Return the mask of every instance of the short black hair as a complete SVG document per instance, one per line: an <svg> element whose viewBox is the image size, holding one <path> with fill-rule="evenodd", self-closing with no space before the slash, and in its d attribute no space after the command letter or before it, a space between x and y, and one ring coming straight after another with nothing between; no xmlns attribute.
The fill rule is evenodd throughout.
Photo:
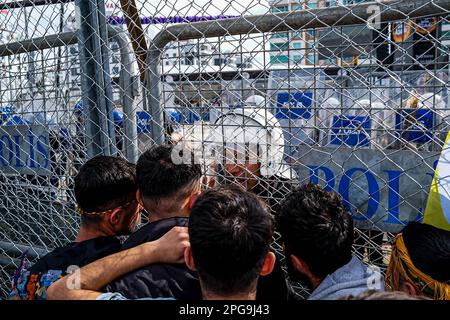
<svg viewBox="0 0 450 320"><path fill-rule="evenodd" d="M443 230L433 226L416 222L411 222L402 230L402 234L405 245L414 266L427 275L440 282L450 282L450 231Z"/></svg>
<svg viewBox="0 0 450 320"><path fill-rule="evenodd" d="M287 252L306 262L312 273L318 277L324 277L351 261L354 232L352 218L343 204L339 195L334 192L327 192L317 185L313 184L307 184L296 188L280 203L276 213L277 227Z"/></svg>
<svg viewBox="0 0 450 320"><path fill-rule="evenodd" d="M189 234L193 257L203 286L206 290L225 295L229 295L256 290L256 283L270 245L273 233L273 218L268 212L263 202L255 195L234 186L223 186L218 188L207 190L197 200L192 210L189 222Z"/></svg>
<svg viewBox="0 0 450 320"><path fill-rule="evenodd" d="M137 190L136 171L135 165L122 158L117 157L100 155L92 158L82 165L75 179L74 191L77 204L80 209L85 212L99 212L109 210L125 204L135 199ZM97 215L82 215L82 222L97 222L101 220Z"/></svg>
<svg viewBox="0 0 450 320"><path fill-rule="evenodd" d="M139 190L144 199L148 199L169 198L178 193L179 191L200 179L202 174L200 165L195 163L189 164L182 163L180 164L174 164L172 157L173 145L160 145L152 148L143 153L139 158L137 164L137 177Z"/></svg>

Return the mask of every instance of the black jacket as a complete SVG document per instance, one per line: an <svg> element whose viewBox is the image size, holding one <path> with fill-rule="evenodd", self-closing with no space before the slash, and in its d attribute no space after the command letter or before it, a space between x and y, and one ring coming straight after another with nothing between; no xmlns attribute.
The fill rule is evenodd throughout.
<svg viewBox="0 0 450 320"><path fill-rule="evenodd" d="M259 278L257 286L256 301L286 301L288 296L288 290L284 272L282 269L282 265L277 254L276 260L273 271L268 275Z"/></svg>
<svg viewBox="0 0 450 320"><path fill-rule="evenodd" d="M33 266L28 269L31 273L47 272L49 270L62 270L64 275L68 267L74 265L80 267L80 268L92 262L121 251L121 246L120 242L116 237L110 236L104 236L80 242L73 242L63 247L57 248L37 261Z"/></svg>
<svg viewBox="0 0 450 320"><path fill-rule="evenodd" d="M260 277L257 289L257 300L284 301L288 298L288 291L285 272L282 269L281 259L284 257L280 246L273 244L272 249L276 254L277 259L272 273L264 277ZM258 183L252 191L254 193L264 200L268 206L271 213L275 216L279 204L292 190L298 183L298 182L274 176L261 179L259 179ZM278 250L274 248L278 246Z"/></svg>
<svg viewBox="0 0 450 320"><path fill-rule="evenodd" d="M154 264L128 274L108 285L105 290L109 292L118 292L130 299L147 298L174 298L178 300L201 300L202 296L199 281L196 272L191 271L185 264ZM136 246L146 242L157 240L175 226L188 226L188 218L180 217L175 217L146 224L136 232L129 237L122 247L125 250Z"/></svg>
<svg viewBox="0 0 450 320"><path fill-rule="evenodd" d="M118 292L130 299L145 298L149 297L154 298L165 298L170 297L180 300L201 300L202 296L197 274L189 270L185 264L155 264L130 273L108 285L105 290L109 292ZM170 218L147 224L129 237L129 238L123 245L124 250L131 248L140 244L158 239L175 226L188 226L188 218L176 217L178 218ZM277 256L277 260L273 272L265 277L260 277L257 290L257 300L270 301L285 301L287 296L287 288L283 270L280 262Z"/></svg>
<svg viewBox="0 0 450 320"><path fill-rule="evenodd" d="M120 251L121 247L120 241L116 237L106 236L92 239L76 243L71 243L63 247L57 248L40 259L32 266L27 270L23 264L18 269L13 279L13 284L9 299L22 300L45 300L48 287L61 277L67 274L69 266L73 266L82 267L92 262Z"/></svg>

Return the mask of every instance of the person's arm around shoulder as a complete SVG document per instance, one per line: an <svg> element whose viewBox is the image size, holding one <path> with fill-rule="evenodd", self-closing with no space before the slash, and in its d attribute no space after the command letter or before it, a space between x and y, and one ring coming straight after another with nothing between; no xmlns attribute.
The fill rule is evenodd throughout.
<svg viewBox="0 0 450 320"><path fill-rule="evenodd" d="M47 295L47 300L96 300L102 293L98 291L103 287L117 278L125 274L148 265L155 263L183 263L184 251L189 245L189 240L187 228L181 227L175 227L159 239L155 241L145 243L133 248L114 254L91 263L77 271L58 280L48 288Z"/></svg>

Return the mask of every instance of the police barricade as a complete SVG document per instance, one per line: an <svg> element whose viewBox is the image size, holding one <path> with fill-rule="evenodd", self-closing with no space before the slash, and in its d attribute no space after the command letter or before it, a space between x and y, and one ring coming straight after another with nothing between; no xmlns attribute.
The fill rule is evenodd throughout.
<svg viewBox="0 0 450 320"><path fill-rule="evenodd" d="M388 150L384 151L359 149L349 152L347 148L313 147L300 146L299 164L295 167L301 182L311 182L320 184L328 191L334 190L341 195L345 204L353 216L356 226L362 229L377 229L392 233L398 233L408 221L422 221L429 190L422 188L430 185L439 156L439 152L417 152L405 150ZM383 161L387 156L391 161Z"/></svg>

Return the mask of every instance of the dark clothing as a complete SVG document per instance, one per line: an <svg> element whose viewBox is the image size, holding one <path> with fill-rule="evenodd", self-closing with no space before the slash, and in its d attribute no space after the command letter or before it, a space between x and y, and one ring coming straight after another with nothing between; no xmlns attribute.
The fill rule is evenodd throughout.
<svg viewBox="0 0 450 320"><path fill-rule="evenodd" d="M257 286L256 301L287 301L288 291L284 273L281 263L277 254L277 258L274 267L273 271L268 275L264 276L260 276Z"/></svg>
<svg viewBox="0 0 450 320"><path fill-rule="evenodd" d="M63 247L57 248L53 251L37 261L28 271L33 272L31 273L45 272L49 270L61 270L66 271L67 267L74 265L79 266L80 268L92 262L121 251L121 243L116 237L108 236L91 239L77 243L75 242L71 243Z"/></svg>
<svg viewBox="0 0 450 320"><path fill-rule="evenodd" d="M202 296L197 273L190 270L183 264L155 264L130 273L110 284L104 289L109 292L117 292L129 299L149 298L174 298L178 300L201 300ZM175 226L188 226L188 218L177 217L162 220L147 224L129 237L129 238L123 245L123 250L129 249L140 244L158 239ZM278 258L273 271L270 275L261 278L258 282L257 300L273 301L282 300L286 300L287 293L287 289L283 271Z"/></svg>
<svg viewBox="0 0 450 320"><path fill-rule="evenodd" d="M13 280L13 289L10 295L10 299L17 299L36 300L46 299L46 291L49 286L57 280L67 274L69 266L75 266L80 268L92 262L120 251L121 247L120 241L114 237L99 237L89 240L76 243L71 243L65 246L56 249L37 261L34 265L27 269L23 266L19 267Z"/></svg>
<svg viewBox="0 0 450 320"><path fill-rule="evenodd" d="M288 290L286 280L285 273L282 269L282 264L280 259L283 257L281 250L273 250L276 255L276 261L272 273L264 277L260 277L258 284L257 295L257 300L282 301L286 301L288 297ZM290 193L292 189L298 182L274 176L274 177L261 178L258 183L252 191L254 193L267 203L271 213L275 216L278 204Z"/></svg>
<svg viewBox="0 0 450 320"><path fill-rule="evenodd" d="M147 298L174 298L178 300L200 300L202 296L197 273L192 271L184 264L162 264L160 263L151 265L136 271L129 273L121 278L110 284L105 289L109 292L117 292L130 299ZM130 236L127 241L123 244L123 250L128 249L146 242L157 240L175 226L188 226L188 218L182 217L174 217L149 223Z"/></svg>
<svg viewBox="0 0 450 320"><path fill-rule="evenodd" d="M257 287L257 300L274 301L286 301L288 294L287 284L285 278L285 274L282 268L282 263L280 262L281 254L275 250L271 250L275 252L277 258L272 273L259 279ZM255 187L251 191L263 200L268 205L270 213L274 215L280 202L292 189L295 184L294 181L275 176L270 177L260 177ZM232 182L224 179L221 183L225 184L232 184Z"/></svg>

